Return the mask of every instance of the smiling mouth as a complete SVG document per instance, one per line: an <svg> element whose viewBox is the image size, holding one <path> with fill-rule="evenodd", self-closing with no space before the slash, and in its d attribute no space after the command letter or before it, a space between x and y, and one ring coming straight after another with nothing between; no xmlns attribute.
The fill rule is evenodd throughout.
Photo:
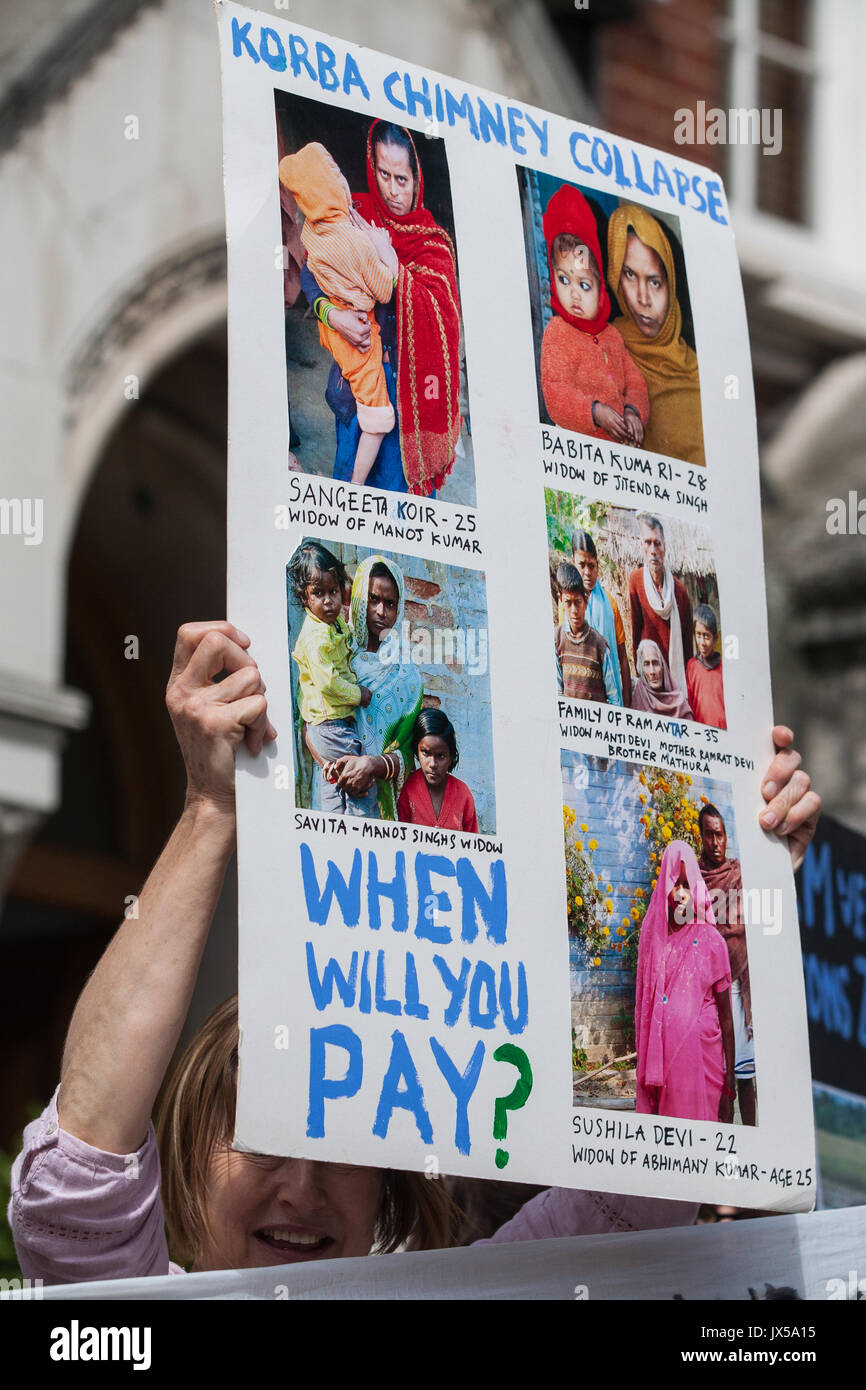
<svg viewBox="0 0 866 1390"><path fill-rule="evenodd" d="M255 1239L280 1256L282 1261L287 1262L315 1258L324 1254L334 1243L333 1237L325 1235L317 1236L314 1232L279 1228L262 1228L254 1232Z"/></svg>

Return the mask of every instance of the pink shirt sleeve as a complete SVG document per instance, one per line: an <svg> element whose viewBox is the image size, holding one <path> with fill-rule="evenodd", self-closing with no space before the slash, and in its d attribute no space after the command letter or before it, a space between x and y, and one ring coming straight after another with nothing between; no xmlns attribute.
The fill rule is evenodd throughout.
<svg viewBox="0 0 866 1390"><path fill-rule="evenodd" d="M142 1145L134 1154L120 1155L98 1150L58 1127L57 1090L41 1116L25 1128L22 1151L13 1165L8 1217L23 1276L52 1284L184 1273L169 1261L160 1196L160 1165L152 1124Z"/></svg>
<svg viewBox="0 0 866 1390"><path fill-rule="evenodd" d="M491 1238L473 1243L511 1243L525 1240L613 1233L691 1225L695 1223L700 1207L695 1203L574 1189L551 1188L539 1194L524 1205L511 1220L497 1230Z"/></svg>

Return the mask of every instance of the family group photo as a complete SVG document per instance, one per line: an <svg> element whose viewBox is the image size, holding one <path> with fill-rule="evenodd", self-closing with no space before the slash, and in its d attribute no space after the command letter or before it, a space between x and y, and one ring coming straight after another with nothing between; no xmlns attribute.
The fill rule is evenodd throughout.
<svg viewBox="0 0 866 1390"><path fill-rule="evenodd" d="M348 543L304 539L286 567L289 650L291 657L297 807L472 833L491 833L496 829L486 592L484 573L410 556L377 553Z"/></svg>
<svg viewBox="0 0 866 1390"><path fill-rule="evenodd" d="M475 482L449 174L443 141L278 90L275 94L278 163L275 180L280 202L287 383L290 422L289 469L404 493L475 505Z"/></svg>
<svg viewBox="0 0 866 1390"><path fill-rule="evenodd" d="M747 919L730 784L653 766L586 756L562 749L562 789L572 1016L573 1104L579 1106L750 1125L757 1124L755 1048L746 933Z"/></svg>
<svg viewBox="0 0 866 1390"><path fill-rule="evenodd" d="M705 465L699 374L691 308L678 217L599 191L576 186L537 170L518 167L541 421L587 436L661 454L696 465Z"/></svg>
<svg viewBox="0 0 866 1390"><path fill-rule="evenodd" d="M558 693L566 698L607 703L677 719L685 719L726 730L722 666L722 635L715 565L706 527L546 489L549 577L554 628L554 647Z"/></svg>

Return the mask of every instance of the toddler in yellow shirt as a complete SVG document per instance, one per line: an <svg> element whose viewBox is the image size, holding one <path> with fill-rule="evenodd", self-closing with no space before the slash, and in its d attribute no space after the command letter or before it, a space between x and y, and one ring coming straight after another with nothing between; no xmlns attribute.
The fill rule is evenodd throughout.
<svg viewBox="0 0 866 1390"><path fill-rule="evenodd" d="M341 756L363 754L363 747L355 728L355 708L370 703L371 691L358 683L350 666L350 632L341 612L348 578L342 563L318 542L307 542L296 551L287 569L294 594L306 613L292 656L298 666L300 715L306 727L307 741L325 762L320 771L321 809L356 816L377 817L378 809L376 782L363 796L352 796L330 781L330 765Z"/></svg>

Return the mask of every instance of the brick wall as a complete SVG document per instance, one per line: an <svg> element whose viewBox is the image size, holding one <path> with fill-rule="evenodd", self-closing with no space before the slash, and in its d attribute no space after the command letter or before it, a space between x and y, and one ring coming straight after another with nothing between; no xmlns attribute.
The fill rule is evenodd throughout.
<svg viewBox="0 0 866 1390"><path fill-rule="evenodd" d="M674 112L683 106L693 109L700 98L709 106L724 105L723 49L718 36L718 23L724 11L722 0L672 0L665 4L644 4L633 19L604 25L600 29L596 52L596 86L600 125L624 137L680 155L685 149L674 142ZM686 153L719 171L722 166L722 146L702 145Z"/></svg>

